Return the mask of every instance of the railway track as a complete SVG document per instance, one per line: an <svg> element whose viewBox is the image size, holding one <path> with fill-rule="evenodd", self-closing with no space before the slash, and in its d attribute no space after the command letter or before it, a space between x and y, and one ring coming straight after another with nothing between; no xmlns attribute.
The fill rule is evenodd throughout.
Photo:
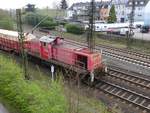
<svg viewBox="0 0 150 113"><path fill-rule="evenodd" d="M96 49L98 51L102 52L103 55L106 56L112 57L120 60L123 61L134 64L141 66L145 68L149 68L150 70L150 55L145 54L141 54L137 52L128 51L125 49L121 49L104 46L96 46L95 50ZM71 43L72 44L80 47L87 46L87 44L86 43L82 43L67 39L65 39L67 43Z"/></svg>
<svg viewBox="0 0 150 113"><path fill-rule="evenodd" d="M148 54L142 53L141 51L141 53L134 51L125 49L117 48L113 47L113 48L109 46L107 46L100 44L102 45L96 45L99 46L102 48L106 49L120 52L125 53L127 54L136 56L142 58L149 60L150 60L150 55Z"/></svg>
<svg viewBox="0 0 150 113"><path fill-rule="evenodd" d="M139 58L139 57L131 55L127 55L127 54L122 52L122 53L117 51L103 50L103 55L115 58L123 61L138 65L143 67L148 68L150 69L150 60L148 59ZM99 49L101 48L97 49L97 50L101 50Z"/></svg>
<svg viewBox="0 0 150 113"><path fill-rule="evenodd" d="M150 98L141 94L139 94L133 91L120 86L115 84L113 84L103 80L98 81L95 85L94 85L96 89L97 89L104 92L105 93L118 98L124 101L129 103L130 104L136 105L135 106L140 108L144 111L148 112L149 113L150 111Z"/></svg>
<svg viewBox="0 0 150 113"><path fill-rule="evenodd" d="M141 88L146 89L150 90L150 80L146 78L139 76L141 75L132 74L134 73L131 74L121 70L112 68L109 67L108 69L108 73L106 74L106 78L107 76L110 77L121 80L122 81L124 81L135 85L138 86L143 87Z"/></svg>
<svg viewBox="0 0 150 113"><path fill-rule="evenodd" d="M149 95L145 95L145 93L137 91L136 90L138 90L142 87L144 92L146 92L150 91L150 80L145 76L146 77L142 77L145 75L141 75L133 72L127 72L127 70L122 69L115 67L108 67L108 72L105 77L99 80L96 80L93 86L95 88L99 90L100 91L104 92L105 94L109 94L111 96L115 96L113 97L118 98L122 101L121 102L123 101L129 104L129 105L131 104L143 111L143 113L145 112L149 113L150 111L150 99ZM123 85L121 84L118 85L118 83L116 84L113 83L111 78L118 79L121 83L123 80L125 84ZM134 84L136 89L132 89L132 87L129 88L125 86L124 85L126 85L130 86L131 85L130 84ZM89 85L88 82L87 83L85 79L84 84L85 82L88 86ZM138 86L140 86L140 87L136 87ZM131 83L129 84L127 83ZM108 79L105 79L106 78Z"/></svg>
<svg viewBox="0 0 150 113"><path fill-rule="evenodd" d="M136 107L141 108L139 109L143 111L143 113L149 113L150 111L150 97L146 96L142 94L140 94L136 92L123 87L101 79L102 80L97 80L93 85L92 87L97 89L101 92L106 93L104 94L109 94L109 95L121 100L121 102L125 102L129 104L129 105L131 104L135 106ZM84 84L89 85L88 80L84 80L83 83L86 83Z"/></svg>

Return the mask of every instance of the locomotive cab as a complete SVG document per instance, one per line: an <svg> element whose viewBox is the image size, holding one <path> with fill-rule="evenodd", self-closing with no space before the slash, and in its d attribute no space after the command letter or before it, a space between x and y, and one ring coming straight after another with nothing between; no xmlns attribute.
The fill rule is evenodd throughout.
<svg viewBox="0 0 150 113"><path fill-rule="evenodd" d="M52 46L52 45L55 39L47 37L48 36L44 36L39 39L40 41L40 54L41 58L46 59L44 60L49 60L47 59L52 58L52 48L51 50Z"/></svg>
<svg viewBox="0 0 150 113"><path fill-rule="evenodd" d="M42 58L46 60L51 59L53 56L52 48L54 45L58 45L62 44L62 38L61 38L54 36L44 36L39 39L40 41L40 49L41 53L40 51L41 55L41 59Z"/></svg>

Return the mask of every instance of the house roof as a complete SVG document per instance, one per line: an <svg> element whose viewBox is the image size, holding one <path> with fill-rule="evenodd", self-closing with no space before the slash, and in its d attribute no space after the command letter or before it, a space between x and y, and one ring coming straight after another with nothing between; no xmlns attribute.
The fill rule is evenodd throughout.
<svg viewBox="0 0 150 113"><path fill-rule="evenodd" d="M67 9L69 10L73 10L74 7L78 7L89 6L90 4L90 2L80 2L76 3L72 4L73 5L69 8ZM100 8L104 6L105 5L106 6L107 5L111 5L111 2L109 1L105 2L95 2L95 7L99 7Z"/></svg>
<svg viewBox="0 0 150 113"><path fill-rule="evenodd" d="M112 4L117 5L123 5L127 4L128 0L112 0Z"/></svg>

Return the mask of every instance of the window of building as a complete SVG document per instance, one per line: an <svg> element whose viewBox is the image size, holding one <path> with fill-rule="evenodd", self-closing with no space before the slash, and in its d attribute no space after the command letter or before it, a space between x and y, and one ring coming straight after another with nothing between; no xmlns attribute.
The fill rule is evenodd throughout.
<svg viewBox="0 0 150 113"><path fill-rule="evenodd" d="M137 15L141 17L143 15L139 14Z"/></svg>
<svg viewBox="0 0 150 113"><path fill-rule="evenodd" d="M139 3L142 5L145 3L142 1Z"/></svg>
<svg viewBox="0 0 150 113"><path fill-rule="evenodd" d="M138 7L138 10L141 10L141 7Z"/></svg>
<svg viewBox="0 0 150 113"><path fill-rule="evenodd" d="M129 5L132 5L132 2L129 2Z"/></svg>
<svg viewBox="0 0 150 113"><path fill-rule="evenodd" d="M135 2L136 6L138 3L139 2Z"/></svg>

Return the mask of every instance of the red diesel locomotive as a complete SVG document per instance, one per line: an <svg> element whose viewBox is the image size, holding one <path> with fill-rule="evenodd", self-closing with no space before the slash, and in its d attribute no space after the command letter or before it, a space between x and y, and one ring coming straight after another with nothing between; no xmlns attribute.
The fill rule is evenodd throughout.
<svg viewBox="0 0 150 113"><path fill-rule="evenodd" d="M28 54L32 56L37 57L47 62L48 62L62 66L69 69L72 69L73 71L91 75L92 80L92 82L94 78L94 74L95 70L102 71L104 68L104 66L102 62L102 56L100 53L96 52L90 52L90 50L88 48L80 47L75 46L65 42L62 38L55 36L47 35L49 36L44 36L39 39L37 38L32 34L27 33L23 35L25 35L24 46ZM16 31L12 31L0 29L0 49L9 51L13 51L18 53L20 52L20 48L18 38L18 34Z"/></svg>

